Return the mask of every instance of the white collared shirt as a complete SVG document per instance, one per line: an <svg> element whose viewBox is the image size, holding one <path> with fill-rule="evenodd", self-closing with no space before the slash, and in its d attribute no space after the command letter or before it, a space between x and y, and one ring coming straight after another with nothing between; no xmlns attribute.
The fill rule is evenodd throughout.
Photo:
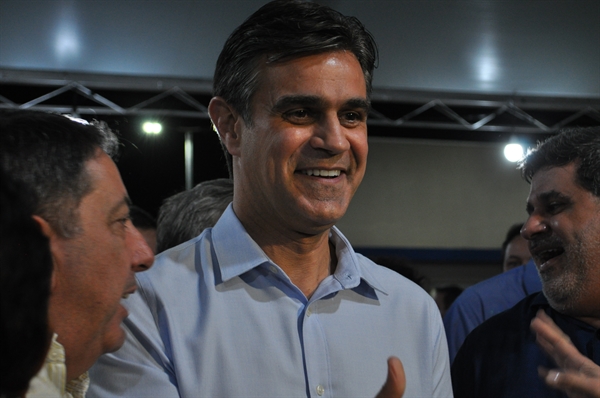
<svg viewBox="0 0 600 398"><path fill-rule="evenodd" d="M26 395L27 398L55 397L62 398L84 398L89 386L89 379L87 371L76 379L67 382L66 377L65 352L64 347L56 340L58 335L54 334L52 340L44 365L35 377L30 381L30 385Z"/></svg>

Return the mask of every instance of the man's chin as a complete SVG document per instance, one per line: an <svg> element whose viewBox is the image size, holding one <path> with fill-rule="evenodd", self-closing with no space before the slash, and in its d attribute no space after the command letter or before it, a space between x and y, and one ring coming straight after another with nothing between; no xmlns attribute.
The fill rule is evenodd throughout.
<svg viewBox="0 0 600 398"><path fill-rule="evenodd" d="M580 292L579 287L575 285L573 280L567 280L564 276L561 278L556 277L552 278L542 278L542 290L550 305L555 310L564 314L573 316L580 296Z"/></svg>
<svg viewBox="0 0 600 398"><path fill-rule="evenodd" d="M106 341L104 345L105 348L104 353L108 353L116 351L122 347L125 341L125 336L126 338L125 332L122 327L123 326L118 326L115 331L111 331L110 336L107 336Z"/></svg>
<svg viewBox="0 0 600 398"><path fill-rule="evenodd" d="M124 319L129 315L123 306L119 306L119 310L112 318L107 330L103 337L103 353L107 353L117 351L124 344L126 336L123 323Z"/></svg>

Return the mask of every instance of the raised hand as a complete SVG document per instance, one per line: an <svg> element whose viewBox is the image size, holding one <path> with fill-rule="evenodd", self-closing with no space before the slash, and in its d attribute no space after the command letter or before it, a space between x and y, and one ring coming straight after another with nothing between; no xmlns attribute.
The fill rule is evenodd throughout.
<svg viewBox="0 0 600 398"><path fill-rule="evenodd" d="M540 310L531 323L531 328L536 334L536 340L539 346L555 361L559 368L550 370L540 367L539 374L549 386L565 392L571 398L600 398L600 367L579 352L569 339L544 311Z"/></svg>

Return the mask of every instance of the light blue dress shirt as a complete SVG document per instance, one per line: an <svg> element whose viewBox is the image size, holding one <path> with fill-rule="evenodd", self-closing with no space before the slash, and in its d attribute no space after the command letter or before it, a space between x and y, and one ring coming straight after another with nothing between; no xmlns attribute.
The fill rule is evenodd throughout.
<svg viewBox="0 0 600 398"><path fill-rule="evenodd" d="M458 297L448 310L443 319L448 341L450 360L452 362L469 333L479 325L489 318L510 308L529 295L542 290L542 285L534 261L530 260L527 264L510 270L483 281L468 288Z"/></svg>
<svg viewBox="0 0 600 398"><path fill-rule="evenodd" d="M235 215L230 205L215 227L204 231L201 235L158 256L152 269L137 275L140 290L124 302L130 311L125 327L127 335L125 345L115 353L102 356L89 375L93 382L87 397L374 397L384 383L387 373L387 357L394 355L402 359L407 381L405 397L448 397L452 395L446 340L440 315L435 303L423 289L394 272L379 266L353 251L345 237L334 227L329 238L336 249L338 263L335 273L322 281L310 299L306 298L281 269L271 261L247 233Z"/></svg>

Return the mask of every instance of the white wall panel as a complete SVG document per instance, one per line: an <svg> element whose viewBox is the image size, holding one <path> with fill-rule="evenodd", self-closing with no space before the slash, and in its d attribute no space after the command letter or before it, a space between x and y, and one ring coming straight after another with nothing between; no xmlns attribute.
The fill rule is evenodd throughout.
<svg viewBox="0 0 600 398"><path fill-rule="evenodd" d="M503 146L499 144L409 141L375 138L370 140L369 158L366 175L345 217L337 224L355 246L362 247L459 248L474 249L494 249L499 247L509 226L526 219L525 206L529 186L521 177L514 163L508 163L503 157Z"/></svg>

